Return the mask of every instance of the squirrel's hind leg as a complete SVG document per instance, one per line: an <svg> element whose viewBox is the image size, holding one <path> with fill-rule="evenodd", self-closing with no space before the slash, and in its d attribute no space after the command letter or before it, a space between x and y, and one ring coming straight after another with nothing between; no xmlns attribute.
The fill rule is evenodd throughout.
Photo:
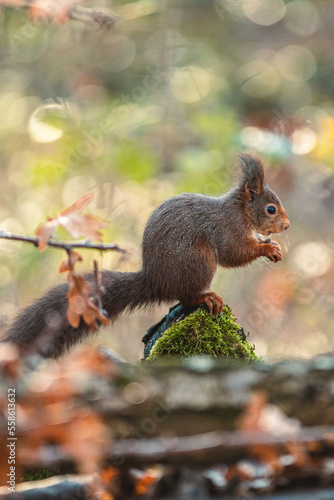
<svg viewBox="0 0 334 500"><path fill-rule="evenodd" d="M182 263L183 271L182 275L183 283L183 293L178 296L181 303L187 305L197 305L205 303L211 314L219 315L222 312L224 305L223 299L214 292L205 292L211 285L212 280L216 271L217 265L217 257L215 251L207 245L197 245L192 248L191 257Z"/></svg>
<svg viewBox="0 0 334 500"><path fill-rule="evenodd" d="M218 315L222 313L224 306L224 302L222 298L220 296L213 292L208 292L203 294L188 302L187 300L187 305L198 305L204 303L206 304L209 310L210 314Z"/></svg>

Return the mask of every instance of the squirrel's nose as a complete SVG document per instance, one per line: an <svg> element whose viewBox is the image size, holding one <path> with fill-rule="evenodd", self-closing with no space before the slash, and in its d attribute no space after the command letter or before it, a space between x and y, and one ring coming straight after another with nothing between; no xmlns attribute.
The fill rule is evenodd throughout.
<svg viewBox="0 0 334 500"><path fill-rule="evenodd" d="M284 227L284 231L288 229L290 227L290 223L288 220Z"/></svg>

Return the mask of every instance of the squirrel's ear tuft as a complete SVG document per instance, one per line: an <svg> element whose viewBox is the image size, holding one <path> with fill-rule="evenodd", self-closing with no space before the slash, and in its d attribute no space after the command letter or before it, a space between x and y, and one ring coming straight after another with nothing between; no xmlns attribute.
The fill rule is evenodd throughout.
<svg viewBox="0 0 334 500"><path fill-rule="evenodd" d="M249 154L241 153L239 156L240 165L242 169L244 175L243 184L245 190L245 194L248 194L250 200L254 194L261 194L264 189L264 172L262 164L260 159L256 158Z"/></svg>

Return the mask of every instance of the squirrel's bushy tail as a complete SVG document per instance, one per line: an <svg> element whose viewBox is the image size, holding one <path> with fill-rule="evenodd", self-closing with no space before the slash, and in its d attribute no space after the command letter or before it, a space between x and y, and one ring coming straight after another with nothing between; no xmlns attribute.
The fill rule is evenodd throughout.
<svg viewBox="0 0 334 500"><path fill-rule="evenodd" d="M144 273L142 271L126 273L121 272L103 271L102 274L102 283L105 289L105 293L103 296L103 306L112 322L126 309L130 310L147 305L154 301L154 299L147 284Z"/></svg>
<svg viewBox="0 0 334 500"><path fill-rule="evenodd" d="M11 326L6 332L1 342L10 342L17 347L20 353L25 354L37 353L45 357L57 358L72 346L82 340L90 334L90 329L82 319L78 328L74 328L69 324L66 316L68 304L67 296L68 286L67 283L56 286L45 295L37 300L18 315ZM124 273L108 271L102 271L102 281L105 291L102 298L103 305L112 323L125 309L132 310L137 307L147 305L154 301L146 284L146 280L142 271L134 273ZM92 282L94 278L92 274L85 275L88 282Z"/></svg>

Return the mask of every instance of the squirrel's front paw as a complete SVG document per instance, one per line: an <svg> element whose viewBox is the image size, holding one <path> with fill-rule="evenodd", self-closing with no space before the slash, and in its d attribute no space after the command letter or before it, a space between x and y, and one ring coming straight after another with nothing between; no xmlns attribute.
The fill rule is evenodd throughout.
<svg viewBox="0 0 334 500"><path fill-rule="evenodd" d="M282 260L283 256L281 248L279 244L275 241L271 241L271 243L265 243L260 246L262 246L263 256L267 257L272 262L276 263L281 260Z"/></svg>

